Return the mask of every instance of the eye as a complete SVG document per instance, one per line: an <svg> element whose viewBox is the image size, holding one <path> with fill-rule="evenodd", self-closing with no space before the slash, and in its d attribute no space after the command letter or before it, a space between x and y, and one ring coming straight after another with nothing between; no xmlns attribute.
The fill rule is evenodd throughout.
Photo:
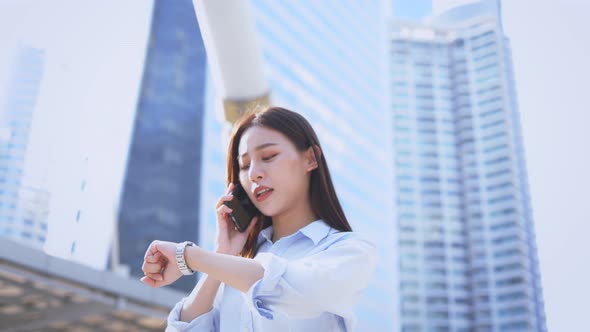
<svg viewBox="0 0 590 332"><path fill-rule="evenodd" d="M240 170L247 170L250 166L249 160L245 159L243 159L238 161L238 166ZM247 162L249 163L246 163Z"/></svg>
<svg viewBox="0 0 590 332"><path fill-rule="evenodd" d="M262 160L264 161L268 161L272 159L278 155L278 153L267 157L263 157Z"/></svg>

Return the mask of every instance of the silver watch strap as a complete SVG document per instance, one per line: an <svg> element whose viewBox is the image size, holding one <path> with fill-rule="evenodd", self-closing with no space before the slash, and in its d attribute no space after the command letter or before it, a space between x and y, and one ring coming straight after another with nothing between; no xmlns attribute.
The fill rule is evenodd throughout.
<svg viewBox="0 0 590 332"><path fill-rule="evenodd" d="M177 265L179 269L183 275L191 275L194 273L188 266L185 259L185 251L187 246L195 246L195 244L191 242L187 241L185 242L179 243L176 247L176 259Z"/></svg>

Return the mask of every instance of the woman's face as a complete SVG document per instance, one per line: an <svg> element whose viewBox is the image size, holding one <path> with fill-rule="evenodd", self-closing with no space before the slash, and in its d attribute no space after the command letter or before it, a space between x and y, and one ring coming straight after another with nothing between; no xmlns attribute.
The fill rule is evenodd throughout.
<svg viewBox="0 0 590 332"><path fill-rule="evenodd" d="M308 200L310 171L315 167L315 159L310 160L311 149L305 152L298 151L293 143L279 131L259 126L252 126L242 134L238 150L239 176L240 181L253 203L264 215L272 217L282 214L298 206Z"/></svg>

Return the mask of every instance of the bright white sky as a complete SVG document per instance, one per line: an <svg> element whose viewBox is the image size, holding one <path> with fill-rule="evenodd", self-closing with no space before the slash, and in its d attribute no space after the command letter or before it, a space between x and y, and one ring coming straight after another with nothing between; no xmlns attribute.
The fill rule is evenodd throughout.
<svg viewBox="0 0 590 332"><path fill-rule="evenodd" d="M518 96L523 124L523 130L534 214L549 331L585 332L589 330L587 302L590 297L590 265L586 258L590 250L588 235L590 231L590 100L590 39L587 34L590 30L590 1L580 0L507 0L502 2L505 31L512 43ZM14 12L36 2L28 0L0 0L0 46L3 50L0 54L0 88L6 72L6 54L4 46L14 40L19 33L19 29L32 29L22 25L23 19ZM54 20L66 19L72 13L57 9L49 13ZM42 37L43 27L35 27Z"/></svg>
<svg viewBox="0 0 590 332"><path fill-rule="evenodd" d="M523 125L523 131L540 259L541 273L549 331L590 331L588 304L590 297L590 238L590 104L590 39L587 35L590 31L590 1L582 0L510 0L503 2L503 14L505 31L512 43L517 90Z"/></svg>

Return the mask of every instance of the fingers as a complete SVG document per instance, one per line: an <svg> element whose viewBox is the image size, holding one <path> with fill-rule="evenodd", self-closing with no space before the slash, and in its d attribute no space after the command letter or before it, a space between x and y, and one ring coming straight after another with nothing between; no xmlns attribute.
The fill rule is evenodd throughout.
<svg viewBox="0 0 590 332"><path fill-rule="evenodd" d="M162 274L165 267L165 266L166 265L161 262L157 263L148 263L144 261L144 263L142 266L142 270L147 277L154 280L159 281L163 280L163 278Z"/></svg>
<svg viewBox="0 0 590 332"><path fill-rule="evenodd" d="M141 278L140 281L152 287L155 287L155 283L156 281L151 279L146 276L145 276Z"/></svg>
<svg viewBox="0 0 590 332"><path fill-rule="evenodd" d="M220 228L220 230L224 231L228 228L228 224L230 223L228 214L229 215L233 210L227 206L222 204L217 209L217 217L218 225Z"/></svg>
<svg viewBox="0 0 590 332"><path fill-rule="evenodd" d="M146 275L140 279L140 281L152 287L159 287L163 281L164 279L162 274L156 273L143 273Z"/></svg>
<svg viewBox="0 0 590 332"><path fill-rule="evenodd" d="M225 193L225 195L227 195L234 189L235 185L232 183L230 183Z"/></svg>
<svg viewBox="0 0 590 332"><path fill-rule="evenodd" d="M147 263L145 261L142 267L142 271L147 275L149 273L160 273L164 267L165 266L161 263Z"/></svg>
<svg viewBox="0 0 590 332"><path fill-rule="evenodd" d="M226 201L230 201L233 199L233 195L230 194L230 193L233 189L235 187L233 183L230 183L223 196L221 196L216 205L216 209L220 207Z"/></svg>
<svg viewBox="0 0 590 332"><path fill-rule="evenodd" d="M139 280L151 287L156 288L160 287L163 285L163 281L161 280L155 280L146 276L143 277Z"/></svg>
<svg viewBox="0 0 590 332"><path fill-rule="evenodd" d="M223 233L227 231L228 227L228 223L231 223L228 216L233 210L224 204L225 202L233 200L233 195L229 194L235 186L231 182L226 191L225 195L221 196L216 205L216 211L218 224L219 228Z"/></svg>
<svg viewBox="0 0 590 332"><path fill-rule="evenodd" d="M217 208L221 206L225 204L222 204L227 201L231 201L232 200L234 196L229 194L221 196L216 205L216 209Z"/></svg>
<svg viewBox="0 0 590 332"><path fill-rule="evenodd" d="M153 255L148 255L144 258L144 262L142 266L142 270L146 276L154 280L163 280L161 273L166 264L166 260L162 256L160 252L157 252Z"/></svg>
<svg viewBox="0 0 590 332"><path fill-rule="evenodd" d="M144 256L144 260L149 256L153 256L157 254L159 254L157 247L158 240L154 240L149 246Z"/></svg>
<svg viewBox="0 0 590 332"><path fill-rule="evenodd" d="M226 205L222 205L217 208L217 213L219 216L223 216L232 212L233 210L227 206Z"/></svg>
<svg viewBox="0 0 590 332"><path fill-rule="evenodd" d="M144 258L145 261L149 263L156 263L160 261L161 257L162 257L160 252L157 252L153 255L146 255Z"/></svg>
<svg viewBox="0 0 590 332"><path fill-rule="evenodd" d="M176 265L174 261L174 257L177 243L156 240L151 243L144 257L144 261L142 265L142 270L145 275L140 280L151 287L161 287L170 284L179 278L181 275L180 271L176 269Z"/></svg>
<svg viewBox="0 0 590 332"><path fill-rule="evenodd" d="M164 279L162 275L163 274L157 273L147 273L146 276L153 280L158 281L162 281Z"/></svg>

